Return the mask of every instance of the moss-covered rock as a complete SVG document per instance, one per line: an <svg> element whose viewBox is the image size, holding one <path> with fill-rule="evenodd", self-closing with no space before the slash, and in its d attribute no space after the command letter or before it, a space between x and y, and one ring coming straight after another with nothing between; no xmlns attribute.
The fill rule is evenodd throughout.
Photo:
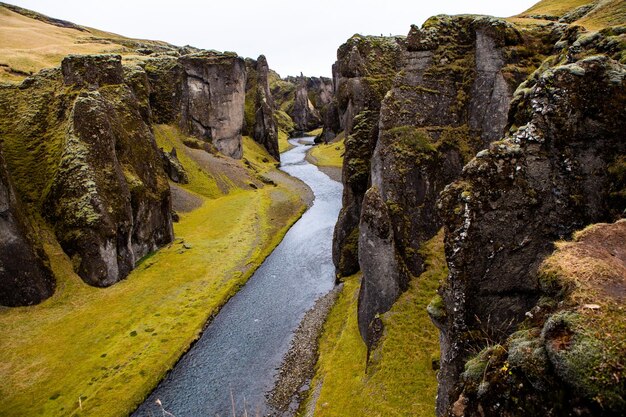
<svg viewBox="0 0 626 417"><path fill-rule="evenodd" d="M51 296L55 287L55 280L49 268L48 260L36 238L34 230L26 215L26 211L18 197L9 176L2 152L2 146L0 142L0 305L9 306L19 306L36 304Z"/></svg>
<svg viewBox="0 0 626 417"><path fill-rule="evenodd" d="M398 266L391 274L397 278L399 287L403 289L412 276L418 276L423 270L423 259L418 252L421 244L432 237L441 226L441 220L437 214L436 203L440 192L461 173L463 167L479 151L502 136L506 127L508 107L517 83L540 64L544 49L542 32L523 32L514 25L504 20L482 16L450 16L440 15L427 20L421 28L412 26L401 54L399 70L388 92L384 94L378 125L379 131L371 164L371 183L389 207L395 257L375 255L386 253L388 248L379 247L372 252L374 266L389 261ZM386 298L388 294L371 292L360 299L363 304L382 305L376 297ZM363 269L363 282L387 279L374 271ZM525 60L514 53L523 46L534 59ZM360 244L371 240L369 236L363 235ZM365 213L370 209L365 204L361 212ZM361 228L366 216L361 215ZM526 64L529 68L519 69ZM517 75L509 76L515 70Z"/></svg>
<svg viewBox="0 0 626 417"><path fill-rule="evenodd" d="M151 129L147 77L140 67L123 69L120 56L72 56L65 59L61 70L45 71L25 81L20 86L4 88L1 95L6 117L2 119L2 129L12 133L2 138L10 174L17 179L17 189L28 204L26 211L36 216L42 216L51 224L64 251L72 258L76 271L88 283L99 286L110 285L125 277L140 258L173 239L169 187Z"/></svg>
<svg viewBox="0 0 626 417"><path fill-rule="evenodd" d="M276 110L273 98L270 91L269 80L269 68L265 56L261 55L256 61L250 60L246 60L247 77L246 82L246 92L244 116L244 133L254 138L254 140L263 145L274 158L279 161L280 157L278 146L278 126L276 118Z"/></svg>
<svg viewBox="0 0 626 417"><path fill-rule="evenodd" d="M378 136L378 122L381 102L387 92L391 87L393 78L399 68L403 39L399 37L379 37L355 35L338 49L338 60L333 67L333 78L335 82L335 97L331 107L332 113L327 114L323 137L332 138L340 131L345 131L345 150L342 174L344 185L343 206L335 230L333 242L333 258L338 276L349 276L359 270L358 257L358 243L353 241L353 237L358 235L358 227L362 202L365 192L370 185L370 161Z"/></svg>
<svg viewBox="0 0 626 417"><path fill-rule="evenodd" d="M502 344L502 355L485 360L492 348L487 348L469 359L461 376L463 395L467 400L466 415L508 415L512 416L537 415L569 416L573 414L584 416L617 416L623 413L626 390L622 381L624 376L626 329L621 305L626 294L626 250L623 245L626 234L626 221L622 220L615 223L594 225L575 235L573 242L560 242L555 252L542 263L539 275L550 274L562 291L550 291L547 296L553 303L540 303L526 314L526 320L521 324L524 329L511 334Z"/></svg>
<svg viewBox="0 0 626 417"><path fill-rule="evenodd" d="M440 381L440 403L448 401L446 407L458 398L458 376L467 356L476 346L460 343L462 334L477 331L498 342L503 342L529 314L539 321L545 316L545 308L557 303L540 302L543 296L557 298L571 290L561 282L559 268L538 273L543 258L552 251L554 240L569 238L573 231L590 223L617 219L625 208L610 196L620 180L609 168L616 165L626 151L624 137L626 69L610 55L597 55L605 41L603 36L596 37L584 47L573 46L581 37L566 31L566 47L542 64L541 68L526 81L512 100L507 139L492 143L487 151L481 152L463 170L460 180L447 187L441 198L442 216L446 225L446 248L451 275L441 292L449 312L453 312L442 330L442 343L446 346ZM573 364L578 361L586 367L598 358L591 353L595 350L593 339L581 337L581 345L571 352L564 353L560 360L571 374L556 372L556 377L566 380L572 390L583 392L582 386L573 385L573 378L584 383L584 374L574 372ZM539 376L526 369L533 386L541 387ZM553 369L557 358L545 345ZM606 398L615 398L605 389ZM532 354L524 363L531 363Z"/></svg>

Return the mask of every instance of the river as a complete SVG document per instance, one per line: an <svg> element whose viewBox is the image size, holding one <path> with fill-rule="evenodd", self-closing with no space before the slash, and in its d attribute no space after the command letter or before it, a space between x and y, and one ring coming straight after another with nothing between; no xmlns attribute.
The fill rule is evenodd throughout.
<svg viewBox="0 0 626 417"><path fill-rule="evenodd" d="M294 332L306 311L312 307L316 299L330 291L334 284L334 267L331 259L333 230L341 207L342 186L305 160L305 154L310 147L293 138L290 142L297 147L281 154L281 169L306 183L314 193L314 203L292 227L281 242L253 275L244 287L226 304L204 332L200 339L181 359L174 368L132 416L137 417L162 416L162 409L154 403L159 399L165 410L177 417L232 416L232 400L238 415L243 415L244 401L249 416L262 415L270 411L264 395L273 387L276 371L289 347Z"/></svg>

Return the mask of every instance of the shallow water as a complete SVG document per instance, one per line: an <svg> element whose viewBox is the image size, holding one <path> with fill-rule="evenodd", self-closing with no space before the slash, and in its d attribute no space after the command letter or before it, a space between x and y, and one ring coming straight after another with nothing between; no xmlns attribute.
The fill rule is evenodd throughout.
<svg viewBox="0 0 626 417"><path fill-rule="evenodd" d="M342 187L304 159L309 146L294 140L289 141L297 147L281 155L281 169L306 183L313 191L315 198L314 204L292 227L278 246L253 275L245 286L225 305L191 350L184 355L172 371L132 416L162 416L162 411L154 402L159 399L167 411L178 417L216 416L232 416L231 392L238 415L243 413L244 403L250 416L267 412L265 393L272 388L276 371L289 346L293 334L305 312L313 306L315 300L332 289L334 282L334 267L331 260L333 230L341 205Z"/></svg>

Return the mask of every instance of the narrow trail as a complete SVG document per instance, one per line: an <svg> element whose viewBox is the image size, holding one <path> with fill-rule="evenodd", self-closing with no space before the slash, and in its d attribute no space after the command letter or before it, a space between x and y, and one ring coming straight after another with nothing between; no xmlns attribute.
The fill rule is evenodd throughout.
<svg viewBox="0 0 626 417"><path fill-rule="evenodd" d="M331 259L333 230L341 205L342 186L305 160L305 153L311 147L294 140L289 141L297 147L281 154L282 170L306 183L316 196L313 205L289 231L282 241L246 284L222 309L197 342L132 416L137 417L162 416L162 409L155 403L158 398L166 411L177 417L232 416L233 401L238 415L243 413L245 405L249 415L263 415L269 411L265 395L273 386L277 369L289 347L293 334L305 314L314 304L316 299L330 291L334 284L334 267Z"/></svg>

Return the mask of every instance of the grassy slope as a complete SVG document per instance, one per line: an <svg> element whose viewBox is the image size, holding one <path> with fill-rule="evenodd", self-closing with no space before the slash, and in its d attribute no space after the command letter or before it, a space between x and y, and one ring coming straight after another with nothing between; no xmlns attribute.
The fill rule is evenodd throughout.
<svg viewBox="0 0 626 417"><path fill-rule="evenodd" d="M132 40L122 36L90 28L81 31L77 29L60 27L16 13L0 5L0 81L19 82L26 76L45 68L59 66L63 58L69 54L120 53L128 60L136 58L134 49L126 47L122 44ZM165 43L156 41L140 41L149 45L166 45Z"/></svg>
<svg viewBox="0 0 626 417"><path fill-rule="evenodd" d="M227 195L217 198L216 182L199 171L200 166L192 159L185 156L180 138L170 127L156 127L160 140L176 146L187 171L196 173L185 188L203 199L203 205L195 211L181 215L181 222L175 225L176 241L171 245L144 259L127 279L107 289L90 287L74 274L69 260L55 242L50 231L43 228L41 232L58 281L58 288L54 296L40 305L24 308L0 308L0 350L4 354L0 366L0 416L46 415L76 415L119 416L128 414L144 398L199 334L205 323L246 280L278 243L288 228L305 209L297 193L281 184L253 190L249 187L231 189ZM275 170L272 165L260 163L267 154L246 137L244 155L251 161L250 177ZM78 409L80 396L83 410Z"/></svg>
<svg viewBox="0 0 626 417"><path fill-rule="evenodd" d="M281 153L289 150L295 147L288 142L289 138L289 134L280 128L278 132L278 136L279 152L282 152Z"/></svg>
<svg viewBox="0 0 626 417"><path fill-rule="evenodd" d="M622 25L626 22L626 2L623 0L603 0L598 3L596 8L580 19L573 23L583 26L590 30L599 30L609 26ZM550 16L559 18L579 7L589 4L596 3L591 0L541 0L530 8L511 20L520 23L532 23L532 21L526 18L530 16Z"/></svg>
<svg viewBox="0 0 626 417"><path fill-rule="evenodd" d="M343 156L345 152L345 147L343 139L339 141L327 144L319 144L311 148L307 156L311 162L319 166L324 166L341 168L343 164Z"/></svg>
<svg viewBox="0 0 626 417"><path fill-rule="evenodd" d="M437 383L435 373L431 367L432 356L438 356L438 331L431 322L426 311L426 307L435 294L440 280L448 274L443 252L443 233L439 234L424 245L423 251L426 256L427 270L411 283L410 289L402 295L389 312L383 315L385 333L377 349L372 354L367 370L365 365L367 352L358 332L356 313L360 276L354 276L347 279L339 299L329 315L320 341L319 358L307 406L313 408L315 416L433 416ZM315 390L319 390L319 398L315 401Z"/></svg>

